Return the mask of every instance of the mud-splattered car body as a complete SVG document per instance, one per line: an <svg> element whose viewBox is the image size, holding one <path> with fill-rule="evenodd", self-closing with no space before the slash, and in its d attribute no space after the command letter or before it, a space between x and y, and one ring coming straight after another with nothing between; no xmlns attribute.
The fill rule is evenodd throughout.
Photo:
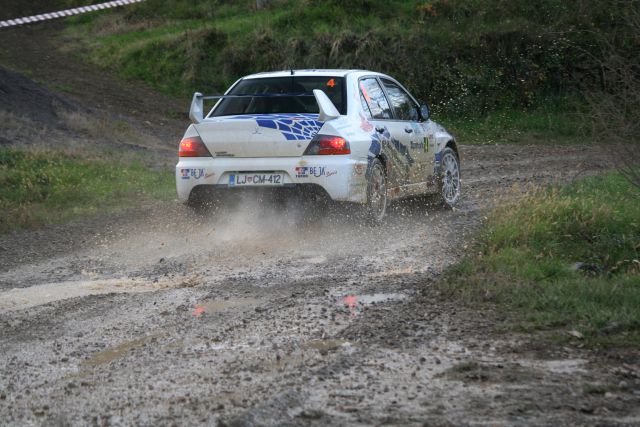
<svg viewBox="0 0 640 427"><path fill-rule="evenodd" d="M429 119L426 107L422 106L394 79L381 73L359 70L300 70L254 74L238 80L218 101L206 117L202 117L202 95L195 94L191 114L193 123L186 131L181 148L181 156L176 168L177 193L180 201L188 202L197 188L282 187L317 188L334 200L367 204L369 177L373 163L380 163L384 169L386 198L392 199L440 191L442 153L447 148L459 159L455 139L441 126ZM456 202L460 191L458 179L454 197L450 202Z"/></svg>

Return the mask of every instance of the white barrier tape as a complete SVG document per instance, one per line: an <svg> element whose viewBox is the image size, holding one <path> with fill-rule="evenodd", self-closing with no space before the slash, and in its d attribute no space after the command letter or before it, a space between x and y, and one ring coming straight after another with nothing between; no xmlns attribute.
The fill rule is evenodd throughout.
<svg viewBox="0 0 640 427"><path fill-rule="evenodd" d="M112 8L141 2L146 0L117 0L98 4L59 11L14 19L2 21L0 21L0 28L10 27L43 21L81 14L94 11Z"/></svg>

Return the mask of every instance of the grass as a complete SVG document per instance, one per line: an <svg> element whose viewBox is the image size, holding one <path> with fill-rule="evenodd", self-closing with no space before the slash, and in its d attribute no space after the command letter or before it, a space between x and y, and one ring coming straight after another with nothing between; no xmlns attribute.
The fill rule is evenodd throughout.
<svg viewBox="0 0 640 427"><path fill-rule="evenodd" d="M88 159L70 155L46 151L33 152L2 148L0 152L0 234L12 230L38 226L43 224L60 222L83 216L106 212L111 212L136 205L148 200L157 199L166 200L174 195L174 179L171 173L151 169L139 163L110 160Z"/></svg>
<svg viewBox="0 0 640 427"><path fill-rule="evenodd" d="M483 145L488 144L552 144L589 143L595 138L586 131L585 114L578 112L577 103L570 105L564 100L558 105L557 100L549 99L545 105L532 109L506 109L490 112L482 116L471 115L435 114L434 119L445 126L463 144Z"/></svg>
<svg viewBox="0 0 640 427"><path fill-rule="evenodd" d="M595 346L613 345L640 348L640 192L617 173L608 173L582 180L566 187L538 190L517 201L499 207L492 213L471 254L446 274L441 286L468 303L493 305L499 310L513 314L505 325L509 328L529 330L550 330L567 339L583 338L585 343Z"/></svg>
<svg viewBox="0 0 640 427"><path fill-rule="evenodd" d="M621 23L628 12L623 3L612 5L604 11L597 0L583 0L578 9L558 0L548 0L535 4L526 0L428 0L405 1L359 0L345 2L334 0L271 0L265 8L257 11L255 1L189 0L149 0L126 8L71 18L68 33L87 59L103 67L116 70L126 77L143 80L165 93L187 99L194 91L221 92L240 76L259 71L294 68L367 68L389 73L405 84L416 97L429 103L444 114L468 117L455 123L470 140L484 140L490 126L509 120L535 128L523 139L536 141L539 127L550 126L555 130L573 132L574 124L564 125L565 112L545 112L548 97L561 99L574 97L588 84L595 85L600 80L598 60L602 57L596 34L617 34L625 52L632 52L631 40L636 33ZM504 138L522 140L513 127L506 126ZM82 0L65 0L70 7L80 4ZM534 119L520 117L532 110ZM505 118L501 111L516 111ZM478 123L481 130L472 129Z"/></svg>

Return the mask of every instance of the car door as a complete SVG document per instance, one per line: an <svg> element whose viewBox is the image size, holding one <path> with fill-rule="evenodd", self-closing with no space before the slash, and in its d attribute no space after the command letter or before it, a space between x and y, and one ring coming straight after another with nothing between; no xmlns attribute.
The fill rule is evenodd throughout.
<svg viewBox="0 0 640 427"><path fill-rule="evenodd" d="M412 183L418 183L425 182L431 173L428 169L431 164L428 152L429 148L427 139L422 126L419 122L418 105L412 97L396 82L386 78L380 78L382 84L394 114L395 120L398 124L398 133L396 137L402 145L408 148L409 157L412 159L409 181Z"/></svg>
<svg viewBox="0 0 640 427"><path fill-rule="evenodd" d="M401 139L404 135L404 124L394 118L392 109L380 82L376 76L362 77L359 82L362 106L368 119L375 126L375 132L372 136L373 144L378 143L386 158L387 172L391 187L397 187L410 183L411 171L413 164L413 159L409 153L409 149Z"/></svg>

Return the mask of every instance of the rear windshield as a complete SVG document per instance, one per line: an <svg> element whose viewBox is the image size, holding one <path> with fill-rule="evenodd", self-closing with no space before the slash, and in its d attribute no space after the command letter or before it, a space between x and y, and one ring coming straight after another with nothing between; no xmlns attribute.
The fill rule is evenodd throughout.
<svg viewBox="0 0 640 427"><path fill-rule="evenodd" d="M326 93L341 114L346 114L346 105L344 91L344 78L340 77L323 76L303 77L292 76L286 77L248 79L240 81L227 95L283 94L288 95L311 95L309 96L293 96L263 97L231 98L222 99L210 116L211 117L231 115L258 114L303 113L318 113L319 109L312 91L316 89L321 89Z"/></svg>

